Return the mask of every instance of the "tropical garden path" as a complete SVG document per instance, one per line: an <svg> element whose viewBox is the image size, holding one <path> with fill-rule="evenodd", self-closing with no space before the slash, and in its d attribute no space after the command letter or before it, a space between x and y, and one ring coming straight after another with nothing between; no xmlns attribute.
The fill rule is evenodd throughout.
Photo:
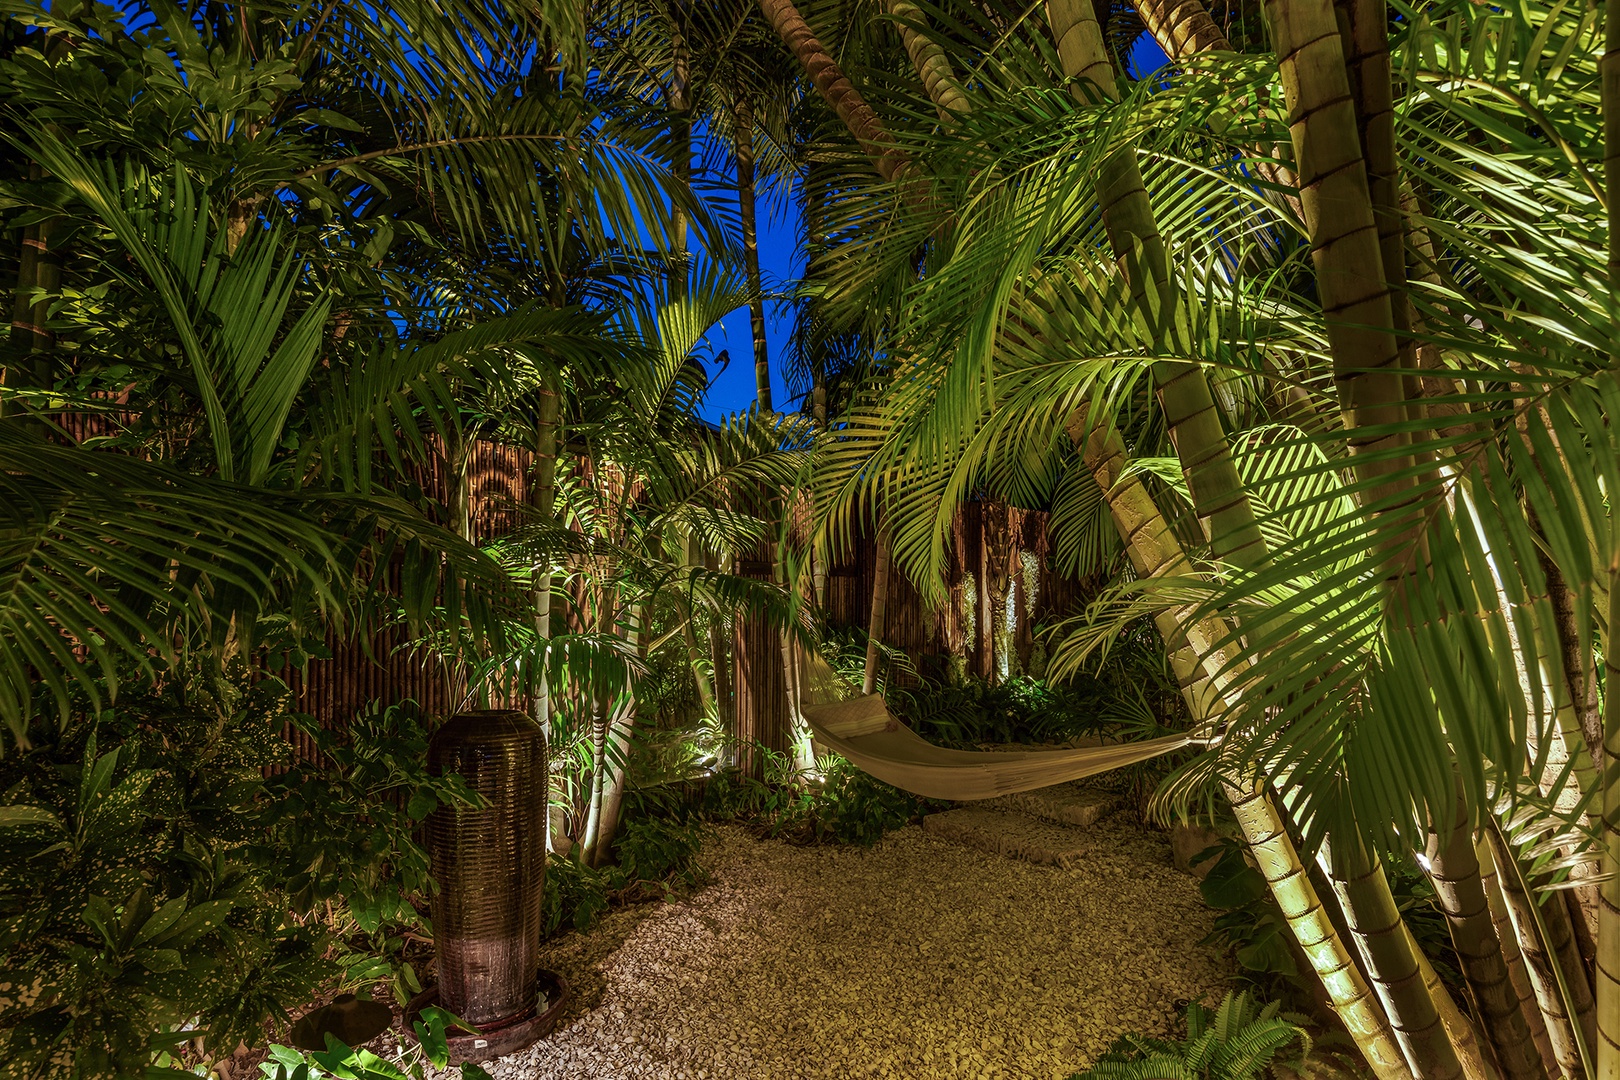
<svg viewBox="0 0 1620 1080"><path fill-rule="evenodd" d="M1062 1078L1093 1060L1123 1031L1168 1032L1186 999L1218 1000L1232 974L1228 961L1199 942L1213 923L1192 878L1173 868L1168 840L1120 812L1089 825L1090 851L1062 867L1035 865L949 842L913 825L890 835L873 848L796 846L756 839L738 827L720 828L704 852L711 883L684 901L617 911L591 932L555 941L541 960L575 986L576 1000L551 1039L487 1067L497 1078L771 1078L775 1080L868 1077L920 1080Z"/></svg>

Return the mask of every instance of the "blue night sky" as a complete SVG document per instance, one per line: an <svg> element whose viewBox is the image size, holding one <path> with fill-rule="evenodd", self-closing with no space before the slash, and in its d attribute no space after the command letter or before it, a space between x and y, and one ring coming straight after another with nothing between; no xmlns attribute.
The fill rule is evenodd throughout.
<svg viewBox="0 0 1620 1080"><path fill-rule="evenodd" d="M749 407L756 397L749 312L746 306L729 314L710 338L715 353L729 351L731 363L717 374L711 369L711 388L702 411L705 418L715 422ZM786 218L767 214L763 203L760 208L759 245L762 278L765 292L784 291L803 273L801 218L796 201L789 205ZM766 304L767 336L771 366L773 403L779 412L797 412L801 403L787 399L780 363L791 327L791 314L786 305Z"/></svg>
<svg viewBox="0 0 1620 1080"><path fill-rule="evenodd" d="M710 338L715 353L726 350L732 362L720 372L711 371L712 384L702 412L705 418L715 422L750 407L755 397L751 336L748 310L743 308L729 314ZM784 213L768 214L764 199L760 205L759 245L762 274L766 292L787 290L803 271L801 244L802 227L796 199L789 201ZM788 399L779 364L791 326L791 314L785 305L767 305L767 331L772 373L773 403L780 412L797 412L802 402ZM1138 78L1163 66L1168 58L1150 36L1144 33L1133 47L1128 66L1130 75Z"/></svg>

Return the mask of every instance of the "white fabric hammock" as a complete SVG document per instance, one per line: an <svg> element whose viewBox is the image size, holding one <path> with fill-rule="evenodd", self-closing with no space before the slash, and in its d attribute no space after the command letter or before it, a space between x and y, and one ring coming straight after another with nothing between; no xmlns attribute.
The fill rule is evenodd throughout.
<svg viewBox="0 0 1620 1080"><path fill-rule="evenodd" d="M818 656L807 657L798 649L800 709L819 747L839 753L861 770L896 787L924 797L961 801L978 800L1041 788L1106 772L1210 740L1180 734L1142 741L1071 748L975 751L954 750L929 743L889 713L881 695L874 694L845 699L850 687Z"/></svg>

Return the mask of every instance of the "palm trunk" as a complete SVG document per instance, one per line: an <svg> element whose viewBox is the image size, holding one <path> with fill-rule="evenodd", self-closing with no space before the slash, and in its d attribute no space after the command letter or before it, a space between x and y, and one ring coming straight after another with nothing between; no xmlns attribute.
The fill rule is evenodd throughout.
<svg viewBox="0 0 1620 1080"><path fill-rule="evenodd" d="M682 611L683 623L683 638L696 686L700 709L705 716L719 716L718 706L712 681L702 665L701 649L693 626L694 615L689 606Z"/></svg>
<svg viewBox="0 0 1620 1080"><path fill-rule="evenodd" d="M1463 1075L1462 1063L1440 1017L1440 1011L1422 976L1418 953L1391 894L1381 861L1358 846L1347 849L1342 840L1330 861L1326 847L1320 856L1333 884L1366 968L1415 1076L1437 1080L1452 1080Z"/></svg>
<svg viewBox="0 0 1620 1080"><path fill-rule="evenodd" d="M718 613L711 613L709 621L709 645L714 677L714 686L716 714L722 728L735 743L737 732L732 675L729 661L730 653L726 645L727 639L734 639L736 635L730 631L726 620ZM718 571L723 568L719 556L706 556L705 561L711 571ZM736 755L734 751L731 765L737 765Z"/></svg>
<svg viewBox="0 0 1620 1080"><path fill-rule="evenodd" d="M1265 545L1230 455L1208 382L1198 365L1161 361L1153 367L1161 403L1198 511L1219 554L1238 565L1259 566L1266 561ZM1366 949L1371 969L1402 1045L1422 1076L1448 1078L1461 1075L1461 1064L1422 980L1415 978L1417 968L1397 913L1393 921L1382 917L1394 910L1381 874L1358 876L1345 893L1347 915ZM1105 225L1117 257L1133 270L1132 296L1140 310L1147 311L1149 290L1158 290L1159 321L1154 334L1161 339L1176 330L1177 306L1164 249L1134 155L1127 150L1116 153L1103 165L1099 194ZM1107 97L1114 97L1114 76L1091 5L1083 0L1048 0L1047 11L1066 77L1091 83ZM1391 1045L1376 1045L1367 1050L1370 1063L1396 1067ZM1133 556L1141 541L1121 528ZM1166 529L1160 543L1175 543ZM1364 1034L1377 1030L1362 1022Z"/></svg>
<svg viewBox="0 0 1620 1080"><path fill-rule="evenodd" d="M1519 1002L1519 1007L1528 1022L1532 1039L1545 1069L1549 1075L1561 1075L1561 1069L1548 1032L1547 1021L1537 1001L1536 994L1503 892L1491 846L1486 837L1482 836L1474 841L1476 858L1481 870L1480 879L1503 954L1513 991Z"/></svg>
<svg viewBox="0 0 1620 1080"><path fill-rule="evenodd" d="M601 865L608 858L619 824L627 780L629 759L637 713L635 693L632 687L622 708L616 711L610 726L609 748L603 764L607 777L601 802L601 821L594 847L587 849L593 865ZM642 606L638 603L629 606L627 613L628 631L633 649L645 659L647 640L642 624Z"/></svg>
<svg viewBox="0 0 1620 1080"><path fill-rule="evenodd" d="M721 719L713 684L704 668L701 653L694 626L694 612L689 604L683 603L681 612L683 637L688 656L688 661L694 677L701 710L705 716L713 716L717 719ZM684 543L683 558L687 567L695 567L701 564L701 553L699 543L695 535L688 534Z"/></svg>
<svg viewBox="0 0 1620 1080"><path fill-rule="evenodd" d="M1382 250L1337 19L1330 0L1266 0L1266 11L1273 31L1290 117L1302 199L1342 411L1351 428L1395 424L1406 417L1406 400L1390 293L1385 278ZM1383 479L1405 467L1393 452L1410 442L1404 433L1351 434L1357 476L1370 487L1370 502L1399 494L1409 483L1408 479Z"/></svg>
<svg viewBox="0 0 1620 1080"><path fill-rule="evenodd" d="M1367 186L1379 242L1384 282L1392 292L1391 324L1399 335L1409 331L1404 291L1406 281L1405 232L1400 205L1399 173L1395 150L1393 100L1389 47L1389 12L1385 0L1335 0L1345 71L1351 91L1360 146L1365 165Z"/></svg>
<svg viewBox="0 0 1620 1080"><path fill-rule="evenodd" d="M886 626L886 612L892 566L892 554L889 535L886 529L880 527L876 544L876 561L862 692L869 695L876 692L879 663L879 644L883 637Z"/></svg>
<svg viewBox="0 0 1620 1080"><path fill-rule="evenodd" d="M1225 789L1250 851L1291 931L1326 990L1335 1011L1379 1080L1409 1080L1405 1060L1383 1015L1315 891L1282 820L1256 778L1247 784L1228 784ZM1140 481L1118 482L1125 465L1124 447L1112 427L1086 433L1077 413L1068 432L1083 449L1083 458L1108 500L1111 513L1139 578L1192 574L1192 569L1174 534ZM1231 635L1225 626L1190 605L1161 611L1154 617L1168 649L1171 664L1194 721L1218 721L1226 710L1223 691L1236 677L1222 651Z"/></svg>
<svg viewBox="0 0 1620 1080"><path fill-rule="evenodd" d="M560 395L549 377L541 387L536 426L534 500L538 523L550 527L555 522L557 439L560 416ZM538 641L549 641L553 578L550 564L548 560L535 566L533 591L534 627ZM543 664L537 680L533 703L533 715L543 731L549 731L551 704L548 682Z"/></svg>
<svg viewBox="0 0 1620 1080"><path fill-rule="evenodd" d="M1561 672L1574 712L1576 724L1592 757L1595 774L1604 768L1603 754L1604 722L1599 703L1595 666L1589 653L1582 648L1577 611L1580 601L1559 566L1542 548L1537 546L1541 567L1546 580L1559 653Z"/></svg>
<svg viewBox="0 0 1620 1080"><path fill-rule="evenodd" d="M912 0L887 0L888 13L896 22L903 45L917 72L929 97L934 103L941 119L947 125L954 123L956 116L967 113L970 109L970 104L955 77L945 50L921 31L926 25L925 16Z"/></svg>
<svg viewBox="0 0 1620 1080"><path fill-rule="evenodd" d="M17 389L49 390L54 384L53 355L57 338L49 326L49 298L61 291L61 255L51 249L50 242L58 220L50 218L23 229L9 335L13 362L0 365L0 418L23 410L8 406L8 400ZM69 34L49 30L43 49L44 60L51 66L67 61L74 42ZM53 13L81 28L94 7L88 0L57 7ZM37 163L29 163L29 179L37 183L46 175Z"/></svg>
<svg viewBox="0 0 1620 1080"><path fill-rule="evenodd" d="M20 250L10 333L13 361L0 366L0 386L12 393L0 392L0 416L23 411L7 403L15 391L25 389L49 389L54 380L50 360L56 341L48 321L50 297L60 290L61 265L59 256L48 248L54 219L24 227ZM30 171L36 180L41 172L35 165Z"/></svg>
<svg viewBox="0 0 1620 1080"><path fill-rule="evenodd" d="M539 523L543 526L551 525L555 518L557 435L560 416L560 398L551 379L546 379L541 387L536 428L533 499ZM531 708L534 719L541 731L549 754L552 706L546 665L551 626L553 579L550 560L546 559L533 568L533 625L536 637L536 655L540 666L536 673ZM551 836L560 830L550 828L548 823L547 850L551 850ZM549 780L547 786L548 804L550 797ZM550 821L549 806L546 820Z"/></svg>
<svg viewBox="0 0 1620 1080"><path fill-rule="evenodd" d="M1456 1049L1465 1080L1499 1080L1499 1072L1488 1071L1475 1026L1469 1016L1460 1009L1428 958L1420 948L1407 925L1403 921L1401 929L1417 961L1420 976L1430 997L1435 1003L1444 1029Z"/></svg>
<svg viewBox="0 0 1620 1080"><path fill-rule="evenodd" d="M1133 0L1134 6L1147 29L1172 61L1183 62L1191 57L1210 52L1229 52L1233 49L1224 33L1209 14L1202 0ZM1245 162L1259 177L1277 187L1271 196L1286 205L1296 218L1304 217L1297 193L1297 179L1292 170L1272 158L1267 147L1249 148L1250 159Z"/></svg>
<svg viewBox="0 0 1620 1080"><path fill-rule="evenodd" d="M807 24L791 0L759 0L759 6L766 19L794 56L816 89L833 108L840 119L875 163L879 173L885 180L896 180L908 163L907 155L896 146L877 115L865 101Z"/></svg>
<svg viewBox="0 0 1620 1080"><path fill-rule="evenodd" d="M1592 994L1578 963L1568 972L1560 960L1561 954L1574 954L1573 942L1563 904L1538 905L1520 874L1518 860L1494 819L1487 819L1486 828L1502 894L1561 1074L1568 1080L1587 1077L1587 1064L1591 1062L1596 1018Z"/></svg>
<svg viewBox="0 0 1620 1080"><path fill-rule="evenodd" d="M1602 867L1607 879L1601 884L1596 985L1597 1026L1601 1036L1595 1074L1603 1080L1620 1080L1620 774L1615 767L1620 761L1620 638L1620 559L1614 554L1615 536L1610 536L1611 553L1608 567L1609 607L1604 646L1604 661L1607 691L1603 715L1604 779L1601 797L1604 841ZM1620 185L1615 182L1620 176L1620 3L1611 2L1605 8L1605 50L1600 63L1608 237L1608 280L1611 296L1620 293ZM1611 348L1610 366L1620 363L1620 351ZM1611 323L1611 339L1620 342L1620 328Z"/></svg>
<svg viewBox="0 0 1620 1080"><path fill-rule="evenodd" d="M1620 776L1616 775L1615 763L1620 762L1620 620L1620 562L1612 554L1609 568L1609 606L1604 658L1607 691L1604 704L1604 754L1607 764L1602 794L1603 840L1602 869L1606 877L1601 886L1596 987L1596 1024L1599 1034L1595 1075L1603 1080L1620 1078ZM1620 4L1611 3L1606 19L1608 49L1602 61L1607 166L1620 166L1620 61L1615 51L1620 47ZM1611 286L1620 274L1620 235L1612 231L1609 238ZM1620 213L1612 186L1609 215L1611 231L1620 226ZM1620 172L1608 172L1606 176L1620 176Z"/></svg>
<svg viewBox="0 0 1620 1080"><path fill-rule="evenodd" d="M1447 919L1462 970L1493 1057L1505 1080L1543 1080L1549 1075L1532 1036L1530 1023L1511 980L1503 944L1499 939L1487 897L1464 806L1459 797L1457 821L1445 836L1431 831L1426 854L1438 904Z"/></svg>
<svg viewBox="0 0 1620 1080"><path fill-rule="evenodd" d="M1209 14L1201 0L1136 0L1134 5L1148 31L1164 50L1169 60L1178 61L1195 54L1213 51L1232 51L1228 39Z"/></svg>
<svg viewBox="0 0 1620 1080"><path fill-rule="evenodd" d="M592 769L591 788L584 831L581 840L584 862L595 866L600 843L604 799L607 788L609 735L613 722L612 703L602 690L598 689L592 693ZM612 632L616 616L615 602L610 585L604 581L601 586L600 609L597 614L597 631L605 635Z"/></svg>
<svg viewBox="0 0 1620 1080"><path fill-rule="evenodd" d="M671 139L671 174L680 193L689 198L691 194L692 145L692 110L690 58L678 5L670 9L672 67L667 101ZM684 298L687 291L689 222L687 212L677 201L672 209L673 257L669 273L672 297Z"/></svg>
<svg viewBox="0 0 1620 1080"><path fill-rule="evenodd" d="M1392 120L1388 112L1387 25L1378 21L1378 0L1347 0L1344 38L1330 0L1266 0L1287 99L1301 191L1342 412L1352 431L1349 441L1356 475L1367 491L1364 501L1380 513L1391 510L1415 491L1400 450L1410 444L1405 433L1361 433L1354 429L1398 423L1409 415L1398 333L1390 292L1391 275L1405 281L1395 185ZM1453 1076L1461 1067L1426 994L1405 991L1412 968L1399 945L1373 940L1386 924L1381 873L1362 859L1351 859L1344 891L1352 907L1365 902L1369 910L1351 915L1368 936L1367 945L1375 970L1394 1024L1419 1076ZM1396 596L1413 560L1389 558L1385 564L1385 588ZM1382 542L1389 555L1412 544L1411 527ZM1401 266L1387 271L1381 228L1392 232L1393 257ZM1367 145L1377 190L1369 188Z"/></svg>
<svg viewBox="0 0 1620 1080"><path fill-rule="evenodd" d="M753 136L754 120L752 106L746 94L738 94L735 105L734 150L745 272L750 299L750 314L758 407L763 414L773 412L757 233L756 176Z"/></svg>
<svg viewBox="0 0 1620 1080"><path fill-rule="evenodd" d="M1152 366L1160 404L1199 515L1216 553L1229 563L1254 568L1266 562L1266 548L1244 488L1230 456L1224 428L1203 368L1195 363L1162 360ZM1178 332L1180 296L1169 270L1166 252L1133 150L1127 147L1115 153L1102 166L1099 193L1105 225L1115 256L1125 265L1135 264L1131 282L1132 298L1143 315L1149 310L1149 293L1157 293L1155 309L1160 313L1155 335L1160 341ZM1117 98L1113 69L1090 0L1048 0L1047 13L1066 78L1090 84L1107 99ZM1075 94L1084 100L1087 92L1077 85Z"/></svg>

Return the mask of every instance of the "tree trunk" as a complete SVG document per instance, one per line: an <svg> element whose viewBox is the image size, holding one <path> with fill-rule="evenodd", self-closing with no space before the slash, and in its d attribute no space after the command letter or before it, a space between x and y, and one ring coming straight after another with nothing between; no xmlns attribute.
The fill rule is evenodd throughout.
<svg viewBox="0 0 1620 1080"><path fill-rule="evenodd" d="M1532 1039L1541 1058L1543 1067L1550 1076L1561 1075L1562 1070L1548 1034L1547 1021L1536 999L1536 995L1501 886L1491 846L1487 838L1481 836L1474 841L1476 858L1481 869L1480 878L1498 940L1501 944L1510 980L1521 1011L1528 1021Z"/></svg>
<svg viewBox="0 0 1620 1080"><path fill-rule="evenodd" d="M1409 1080L1405 1059L1368 986L1318 898L1282 820L1255 777L1245 784L1229 783L1225 788L1249 850L1292 932L1324 985L1335 1011L1379 1080ZM1125 465L1124 447L1113 428L1085 432L1078 413L1069 426L1069 434L1083 449L1084 461L1108 499L1111 514L1139 578L1191 574L1192 568L1170 528L1141 481L1118 482ZM1237 677L1222 651L1231 636L1228 628L1191 605L1164 609L1154 617L1193 720L1217 722L1226 710L1222 689Z"/></svg>
<svg viewBox="0 0 1620 1080"><path fill-rule="evenodd" d="M58 219L49 218L23 229L9 335L13 360L0 366L0 417L24 411L8 404L8 400L19 389L49 390L54 384L53 356L56 338L49 326L49 298L61 291L61 256L49 246ZM74 39L65 33L49 31L42 50L45 61L52 66L68 60ZM95 6L87 0L55 7L54 14L81 27ZM29 163L29 179L37 183L46 176L38 163Z"/></svg>
<svg viewBox="0 0 1620 1080"><path fill-rule="evenodd" d="M1431 999L1435 1002L1443 1026L1456 1050L1466 1080L1499 1080L1499 1074L1488 1071L1475 1026L1469 1016L1458 1007L1447 988L1414 938L1409 927L1403 922L1400 928L1417 960L1419 973Z"/></svg>
<svg viewBox="0 0 1620 1080"><path fill-rule="evenodd" d="M1158 361L1152 369L1160 404L1197 510L1216 554L1232 564L1254 568L1266 563L1266 549L1246 493L1231 458L1222 422L1202 366L1180 361ZM1098 190L1106 230L1116 258L1131 271L1131 294L1139 312L1159 311L1154 337L1161 341L1180 332L1180 293L1169 269L1167 255L1133 150L1128 147L1114 153L1102 167ZM1066 78L1091 84L1107 100L1118 98L1113 69L1089 0L1047 0L1047 14ZM1085 101L1088 91L1076 85L1074 95Z"/></svg>
<svg viewBox="0 0 1620 1080"><path fill-rule="evenodd" d="M1301 194L1342 411L1351 429L1395 424L1406 418L1406 402L1391 297L1384 273L1383 256L1337 18L1330 0L1265 0L1290 117ZM1406 467L1397 450L1410 443L1406 434L1354 432L1349 439L1358 478L1369 485L1368 503L1398 495L1411 482L1398 474Z"/></svg>
<svg viewBox="0 0 1620 1080"><path fill-rule="evenodd" d="M1609 606L1603 654L1607 689L1603 715L1604 781L1601 796L1603 827L1602 870L1607 877L1601 886L1596 987L1597 1026L1600 1034L1595 1074L1602 1080L1620 1080L1620 772L1615 767L1620 761L1620 623L1620 561L1615 552L1613 535L1608 570ZM1608 283L1611 297L1620 293L1620 185L1614 182L1620 175L1620 4L1612 1L1605 6L1605 50L1600 62L1607 220ZM1611 345L1610 367L1620 363L1620 348ZM1611 341L1620 342L1620 330L1611 317Z"/></svg>
<svg viewBox="0 0 1620 1080"><path fill-rule="evenodd" d="M840 119L875 163L879 173L885 180L895 180L908 164L907 156L893 141L876 114L860 95L807 24L791 0L759 0L759 6L766 19L794 56L816 89L833 108Z"/></svg>
<svg viewBox="0 0 1620 1080"><path fill-rule="evenodd" d="M614 726L613 703L600 688L595 688L592 694L592 770L591 789L584 832L581 841L584 861L589 865L596 865L600 843L604 800L607 787L610 728ZM612 633L616 617L615 600L610 586L604 581L600 587L600 609L597 614L597 632L604 635Z"/></svg>
<svg viewBox="0 0 1620 1080"><path fill-rule="evenodd" d="M744 92L736 97L734 129L734 153L745 271L750 298L750 315L758 407L763 414L774 412L769 371L767 341L758 244L755 154L753 138L754 118L752 104Z"/></svg>
<svg viewBox="0 0 1620 1080"><path fill-rule="evenodd" d="M1342 841L1330 860L1325 846L1320 857L1330 876L1369 976L1415 1076L1435 1080L1454 1080L1463 1074L1462 1064L1440 1018L1440 1012L1421 974L1417 953L1389 889L1381 861L1358 847L1347 850Z"/></svg>
<svg viewBox="0 0 1620 1080"><path fill-rule="evenodd" d="M614 713L609 741L610 747L603 763L608 776L604 784L600 827L594 849L587 849L593 865L602 865L609 857L619 824L627 781L629 758L632 749L634 729L637 717L637 704L633 686L621 708ZM627 620L632 649L645 659L647 640L642 623L642 605L636 602L627 608Z"/></svg>
<svg viewBox="0 0 1620 1080"><path fill-rule="evenodd" d="M892 554L889 535L885 528L879 527L876 545L876 561L862 692L869 695L876 692L879 663L879 643L883 638L886 626L886 612L892 566Z"/></svg>
<svg viewBox="0 0 1620 1080"><path fill-rule="evenodd" d="M0 366L0 416L12 415L25 411L9 401L18 390L48 390L54 382L51 360L55 345L55 335L48 325L50 298L60 290L61 264L59 256L50 250L49 243L56 219L49 219L23 228L9 337L13 361ZM37 181L44 175L37 165L31 165L30 178Z"/></svg>
<svg viewBox="0 0 1620 1080"><path fill-rule="evenodd" d="M1532 1036L1530 1024L1511 980L1503 946L1497 935L1467 819L1466 808L1459 797L1457 820L1446 835L1431 831L1426 854L1438 905L1446 917L1462 970L1493 1057L1506 1080L1543 1080L1549 1075Z"/></svg>
<svg viewBox="0 0 1620 1080"><path fill-rule="evenodd" d="M1485 830L1498 872L1498 882L1559 1068L1566 1080L1577 1080L1586 1076L1586 1062L1591 1061L1592 1040L1587 1033L1596 1026L1591 992L1577 964L1578 979L1570 978L1559 962L1560 951L1574 952L1566 918L1560 923L1556 916L1564 911L1563 904L1539 906L1521 878L1516 857L1494 819L1487 819Z"/></svg>
<svg viewBox="0 0 1620 1080"><path fill-rule="evenodd" d="M693 103L691 93L690 58L678 5L670 5L672 66L667 102L671 139L671 173L680 194L691 197ZM684 299L687 292L689 222L687 213L677 200L672 209L673 256L670 268L671 296Z"/></svg>
<svg viewBox="0 0 1620 1080"><path fill-rule="evenodd" d="M729 624L729 620L720 613L711 613L709 621L709 645L714 678L714 689L717 717L723 730L733 739L733 759L729 764L738 765L735 742L737 731L732 672L730 661L731 654L726 645L727 640L735 640L736 636ZM720 556L705 555L705 562L710 572L717 572L724 568Z"/></svg>
<svg viewBox="0 0 1620 1080"><path fill-rule="evenodd" d="M1369 195L1381 253L1383 281L1391 293L1391 326L1402 336L1410 330L1404 292L1406 281L1405 232L1400 205L1399 171L1395 148L1393 99L1389 47L1389 12L1386 0L1335 0L1335 13L1340 32L1344 69L1350 88Z"/></svg>
<svg viewBox="0 0 1620 1080"><path fill-rule="evenodd" d="M533 499L539 525L550 526L555 522L557 435L560 416L560 397L555 388L553 379L543 380L537 412ZM551 633L551 613L553 585L552 569L549 558L533 567L533 625L536 637L536 656L541 668L536 674L531 708L534 719L541 731L549 754L552 707L546 661ZM551 843L550 813L548 805L548 851ZM550 789L549 780L546 787L549 805Z"/></svg>
<svg viewBox="0 0 1620 1080"><path fill-rule="evenodd" d="M1181 62L1203 53L1233 51L1224 33L1209 14L1202 0L1132 0L1145 26L1172 61ZM1303 211L1297 193L1297 178L1291 169L1272 158L1269 147L1248 148L1250 159L1245 162L1260 178L1277 187L1269 196L1283 203L1298 219L1303 220ZM1246 102L1236 102L1240 108Z"/></svg>
<svg viewBox="0 0 1620 1080"><path fill-rule="evenodd" d="M947 125L953 124L957 116L969 112L970 105L952 70L949 58L943 48L923 32L926 27L925 15L912 0L887 0L888 13L895 20L903 45L917 72L929 97L934 103L941 119Z"/></svg>
<svg viewBox="0 0 1620 1080"><path fill-rule="evenodd" d="M1135 0L1135 7L1148 31L1164 50L1169 60L1178 61L1195 54L1213 51L1232 51L1226 36L1208 13L1202 0Z"/></svg>
<svg viewBox="0 0 1620 1080"><path fill-rule="evenodd" d="M1601 885L1596 988L1596 1006L1598 1038L1596 1076L1604 1080L1620 1078L1620 779L1614 766L1620 759L1620 626L1620 560L1609 565L1609 604L1604 659L1607 692L1604 704L1604 755L1607 765L1602 794L1603 840L1602 870L1607 877ZM1620 166L1620 60L1620 3L1611 2L1606 18L1608 48L1602 62L1607 167ZM1613 186L1609 204L1611 288L1620 276L1620 241L1620 210ZM1620 172L1607 172L1606 176L1619 177Z"/></svg>
<svg viewBox="0 0 1620 1080"><path fill-rule="evenodd" d="M713 684L704 668L699 644L696 636L694 622L695 616L690 604L683 601L681 608L683 638L688 655L688 661L694 677L701 710L705 716L714 716L717 720L721 718ZM683 545L683 561L688 568L694 568L702 564L700 544L695 534L688 534Z"/></svg>

